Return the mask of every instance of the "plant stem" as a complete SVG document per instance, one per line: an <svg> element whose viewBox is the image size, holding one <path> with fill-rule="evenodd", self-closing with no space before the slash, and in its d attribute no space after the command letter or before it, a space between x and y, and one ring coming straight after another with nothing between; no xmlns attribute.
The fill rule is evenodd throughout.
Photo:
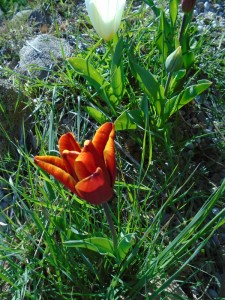
<svg viewBox="0 0 225 300"><path fill-rule="evenodd" d="M187 16L188 15L184 14L182 20L181 28L180 31L179 36L179 40L180 46L182 43L181 44L182 41L183 33L184 33L186 26Z"/></svg>
<svg viewBox="0 0 225 300"><path fill-rule="evenodd" d="M173 73L169 72L166 83L165 88L164 95L166 98L168 90L170 82L172 77L172 74Z"/></svg>
<svg viewBox="0 0 225 300"><path fill-rule="evenodd" d="M109 203L102 203L102 206L105 212L106 216L110 229L110 230L112 234L112 238L113 242L114 250L116 254L117 257L117 248L118 244L117 239L117 235L115 229L114 223L111 216L110 210L108 204Z"/></svg>

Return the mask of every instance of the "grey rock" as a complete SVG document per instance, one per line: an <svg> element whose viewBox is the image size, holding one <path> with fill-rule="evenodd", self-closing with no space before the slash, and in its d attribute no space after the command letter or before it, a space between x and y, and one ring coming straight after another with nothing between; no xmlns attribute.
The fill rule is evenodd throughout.
<svg viewBox="0 0 225 300"><path fill-rule="evenodd" d="M65 39L61 39L48 34L40 34L35 38L26 42L24 47L20 51L19 56L20 54L20 59L18 71L22 74L34 77L38 77L40 79L44 79L47 75L49 71L55 65L57 61L61 60L70 56L72 50L70 46Z"/></svg>
<svg viewBox="0 0 225 300"><path fill-rule="evenodd" d="M21 11L20 11L15 14L12 19L11 22L20 22L24 20L27 20L31 12L31 10L30 9L26 9Z"/></svg>

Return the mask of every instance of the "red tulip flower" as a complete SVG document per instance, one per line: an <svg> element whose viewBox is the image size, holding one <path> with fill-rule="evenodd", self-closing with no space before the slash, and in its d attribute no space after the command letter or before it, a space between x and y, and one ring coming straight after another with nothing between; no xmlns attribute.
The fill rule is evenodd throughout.
<svg viewBox="0 0 225 300"><path fill-rule="evenodd" d="M51 156L35 156L34 161L37 165L55 178L71 191L81 198L92 204L97 205L107 202L112 196L116 173L115 152L114 142L115 132L115 128L113 123L108 122L102 125L95 134L92 141L90 140L86 140L82 149L71 132L62 135L59 140L59 149L61 157Z"/></svg>
<svg viewBox="0 0 225 300"><path fill-rule="evenodd" d="M184 13L190 13L194 8L196 1L197 0L182 0L181 4L182 10Z"/></svg>

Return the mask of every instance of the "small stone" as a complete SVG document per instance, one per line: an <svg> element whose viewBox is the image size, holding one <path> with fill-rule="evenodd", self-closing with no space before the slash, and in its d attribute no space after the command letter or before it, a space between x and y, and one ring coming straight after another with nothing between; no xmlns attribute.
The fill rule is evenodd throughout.
<svg viewBox="0 0 225 300"><path fill-rule="evenodd" d="M198 29L199 33L202 33L204 29L204 27L200 25L199 24Z"/></svg>
<svg viewBox="0 0 225 300"><path fill-rule="evenodd" d="M203 123L207 122L206 121L206 120L205 116L203 112L199 112L197 115L198 120Z"/></svg>
<svg viewBox="0 0 225 300"><path fill-rule="evenodd" d="M215 290L210 288L210 290L209 288L207 292L209 296L213 299L214 299L218 298L218 294Z"/></svg>
<svg viewBox="0 0 225 300"><path fill-rule="evenodd" d="M193 143L190 143L186 145L187 149L192 150L194 147Z"/></svg>
<svg viewBox="0 0 225 300"><path fill-rule="evenodd" d="M209 11L210 7L210 3L208 1L204 3L204 9L207 11Z"/></svg>
<svg viewBox="0 0 225 300"><path fill-rule="evenodd" d="M193 14L194 16L198 16L198 11L195 9L193 12Z"/></svg>
<svg viewBox="0 0 225 300"><path fill-rule="evenodd" d="M221 210L219 208L215 207L212 209L212 213L215 215L217 215L219 213L220 213Z"/></svg>

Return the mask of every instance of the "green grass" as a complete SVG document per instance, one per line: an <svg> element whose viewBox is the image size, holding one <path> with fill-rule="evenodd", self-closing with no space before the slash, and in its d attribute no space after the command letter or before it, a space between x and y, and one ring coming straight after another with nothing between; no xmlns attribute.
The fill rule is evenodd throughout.
<svg viewBox="0 0 225 300"><path fill-rule="evenodd" d="M57 69L51 71L48 80L25 78L26 82L23 86L23 91L30 101L29 105L33 110L32 130L37 147L30 148L26 143L15 145L18 154L15 158L10 152L1 154L0 180L4 193L2 201L8 196L11 205L0 212L0 222L4 223L0 228L0 299L184 299L191 299L194 292L204 299L212 299L208 292L208 287L215 289L222 298L221 285L218 275L223 260L222 241L216 252L214 241L221 238L224 227L225 208L224 203L225 181L213 182L212 177L215 171L220 174L224 168L224 97L225 83L223 79L224 53L220 51L221 40L209 40L209 34L216 34L213 29L199 36L194 22L190 29L194 46L195 62L181 88L195 83L200 79L207 79L213 82L210 88L174 115L161 128L156 125L154 108L132 72L128 53L132 45L139 65L151 71L164 86L166 81L166 74L161 54L156 42L159 20L144 3L134 13L132 0L125 13L120 32L126 42L123 59L125 92L114 113L91 84L73 69L67 61L61 62ZM136 120L136 129L116 131L116 145L117 175L113 198L109 204L119 241L123 241L128 249L121 261L107 254L74 245L89 238L111 239L111 233L102 207L91 205L73 195L59 183L36 167L33 161L33 155L58 154L57 142L60 135L71 130L81 144L87 139L91 139L99 124L88 112L87 105L99 110L107 120L114 121L126 111L143 109L142 121ZM104 42L100 41L84 12L77 10L80 14L77 23L68 27L67 37L72 34L78 38L74 57L88 58L96 69L106 80L110 79L109 67L111 60L110 50ZM65 3L60 2L57 6L64 18L72 18ZM205 122L189 123L202 111L208 118ZM85 50L78 50L79 41L86 45ZM64 34L56 27L54 34L59 36ZM181 17L174 34L178 34ZM212 130L206 131L211 124L215 124ZM15 81L20 82L21 78L17 74ZM28 135L24 128L24 142ZM52 2L52 12L56 4ZM72 240L73 247L68 246Z"/></svg>

